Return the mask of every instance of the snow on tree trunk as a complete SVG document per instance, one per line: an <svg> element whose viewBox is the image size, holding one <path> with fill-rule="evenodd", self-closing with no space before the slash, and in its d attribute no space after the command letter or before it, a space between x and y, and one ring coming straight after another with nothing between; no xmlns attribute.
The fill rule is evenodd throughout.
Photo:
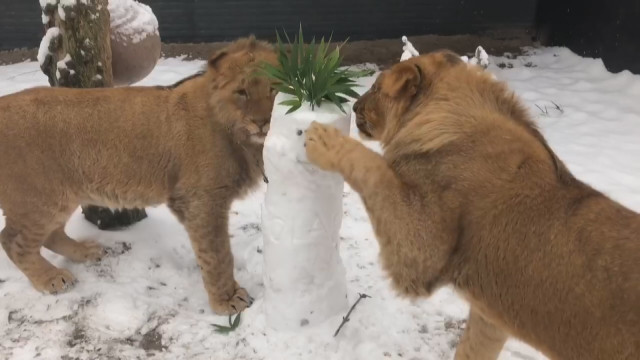
<svg viewBox="0 0 640 360"><path fill-rule="evenodd" d="M82 88L111 87L113 82L112 71L112 62L110 42L110 15L108 9L108 0L40 0L43 21L47 31L41 42L38 54L38 59L41 69L47 76L51 86ZM109 209L93 206L83 206L82 209L86 219L103 229L115 228L129 225L146 217L146 212L142 209L124 210L113 212Z"/></svg>
<svg viewBox="0 0 640 360"><path fill-rule="evenodd" d="M340 175L323 171L308 163L304 146L304 132L313 121L329 124L348 134L350 126L350 111L345 115L333 104L325 103L313 110L307 104L293 113L286 115L287 108L280 105L274 105L269 133L265 141L263 154L266 174L269 181L262 212L262 223L264 239L264 268L265 296L264 309L269 326L281 330L295 330L305 326L316 325L348 309L345 271L339 253L339 232L342 220L342 203L344 180ZM286 95L280 94L276 99L276 104L285 99Z"/></svg>
<svg viewBox="0 0 640 360"><path fill-rule="evenodd" d="M55 33L44 37L40 45L39 58L41 69L47 75L52 86L60 86L82 88L112 86L111 53L109 34L110 20L107 0L41 0L43 19L47 20L47 34Z"/></svg>

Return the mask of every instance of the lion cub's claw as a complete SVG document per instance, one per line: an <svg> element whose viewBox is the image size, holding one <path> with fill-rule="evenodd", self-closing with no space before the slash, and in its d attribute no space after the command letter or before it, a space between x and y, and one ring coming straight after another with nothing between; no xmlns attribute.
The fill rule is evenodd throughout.
<svg viewBox="0 0 640 360"><path fill-rule="evenodd" d="M40 280L32 281L34 287L39 291L45 293L54 295L65 292L72 288L76 284L77 280L71 273L71 272L65 269L56 269L54 273L47 276L43 276Z"/></svg>
<svg viewBox="0 0 640 360"><path fill-rule="evenodd" d="M253 299L244 288L236 287L234 294L232 295L230 299L224 301L218 300L211 300L210 305L212 309L216 314L223 315L232 315L240 312L251 306L253 303Z"/></svg>
<svg viewBox="0 0 640 360"><path fill-rule="evenodd" d="M105 249L101 244L96 241L89 240L87 241L83 241L78 243L78 249L70 260L80 263L85 262L96 262L101 260L107 253Z"/></svg>
<svg viewBox="0 0 640 360"><path fill-rule="evenodd" d="M324 170L336 170L337 163L339 159L339 149L344 137L340 131L333 127L313 122L306 132L306 140L305 145L307 156L310 162Z"/></svg>

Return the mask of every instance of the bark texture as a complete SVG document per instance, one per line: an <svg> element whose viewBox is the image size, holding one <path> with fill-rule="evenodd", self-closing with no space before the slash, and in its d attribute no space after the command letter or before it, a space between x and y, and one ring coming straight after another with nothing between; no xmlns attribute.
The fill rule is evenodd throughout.
<svg viewBox="0 0 640 360"><path fill-rule="evenodd" d="M48 47L48 53L40 62L41 69L48 79L51 86L82 88L109 87L113 86L112 62L110 38L110 15L108 9L108 0L80 0L71 4L67 1L47 4L43 9L43 19L47 19L45 30L55 27L58 29L55 36L50 37L49 43L43 45ZM113 211L107 208L89 205L84 205L81 210L87 220L104 230L122 228L133 224L147 217L146 211L142 209L125 209Z"/></svg>

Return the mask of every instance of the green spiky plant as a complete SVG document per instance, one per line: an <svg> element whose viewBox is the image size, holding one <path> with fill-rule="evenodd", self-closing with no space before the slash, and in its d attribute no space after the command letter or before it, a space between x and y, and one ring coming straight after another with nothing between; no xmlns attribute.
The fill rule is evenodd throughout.
<svg viewBox="0 0 640 360"><path fill-rule="evenodd" d="M342 44L329 51L331 39L325 43L324 36L317 45L314 37L309 45L305 45L301 26L298 35L292 43L285 31L284 33L287 43L283 43L280 35L276 30L278 61L278 67L265 63L262 68L263 74L272 80L274 89L280 92L293 96L295 98L282 101L280 105L289 106L288 114L297 110L305 103L309 103L312 111L326 101L335 105L346 114L343 104L349 101L348 98L358 98L359 94L352 89L357 85L355 79L373 74L372 70L356 71L340 68L342 58L340 51ZM286 51L288 46L291 52Z"/></svg>

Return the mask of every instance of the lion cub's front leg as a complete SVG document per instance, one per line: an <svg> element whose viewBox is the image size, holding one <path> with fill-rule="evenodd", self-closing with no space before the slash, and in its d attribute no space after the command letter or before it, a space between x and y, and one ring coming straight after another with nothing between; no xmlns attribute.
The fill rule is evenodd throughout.
<svg viewBox="0 0 640 360"><path fill-rule="evenodd" d="M323 169L340 173L350 185L355 190L366 200L375 201L377 196L381 193L380 186L386 189L386 193L393 192L403 192L402 185L388 165L383 157L369 149L357 141L341 133L338 129L317 123L313 123L307 132L305 145L307 156L310 162Z"/></svg>
<svg viewBox="0 0 640 360"><path fill-rule="evenodd" d="M382 156L374 152L355 140L342 134L339 130L328 126L315 123L307 130L305 147L308 159L312 163L325 170L339 172L345 180L362 198L379 241L383 246L398 237L402 237L402 233L407 231L407 226L415 211L403 197L407 194L406 189Z"/></svg>
<svg viewBox="0 0 640 360"><path fill-rule="evenodd" d="M438 204L434 203L424 206L427 201L419 194L408 188L383 157L351 138L341 134L337 129L315 123L308 129L306 139L307 156L310 161L323 169L340 173L346 181L361 197L366 208L380 246L383 266L390 274L396 289L405 295L414 296L429 295L440 283L440 274L455 243L455 234L451 234L448 223L432 220L441 218Z"/></svg>
<svg viewBox="0 0 640 360"><path fill-rule="evenodd" d="M307 131L305 144L307 156L310 162L322 169L328 171L342 172L340 165L350 152L356 151L359 144L352 139L344 135L336 128L324 125L314 122Z"/></svg>
<svg viewBox="0 0 640 360"><path fill-rule="evenodd" d="M238 285L234 277L234 264L228 231L228 220L231 200L218 198L215 191L203 191L173 196L169 202L169 206L186 228L199 266L201 270L205 288L208 294L210 306L215 313L223 315L238 313L251 305L252 300L247 291Z"/></svg>
<svg viewBox="0 0 640 360"><path fill-rule="evenodd" d="M472 306L470 312L466 328L455 353L455 360L493 360L497 359L508 337L507 333L502 330L485 318Z"/></svg>

